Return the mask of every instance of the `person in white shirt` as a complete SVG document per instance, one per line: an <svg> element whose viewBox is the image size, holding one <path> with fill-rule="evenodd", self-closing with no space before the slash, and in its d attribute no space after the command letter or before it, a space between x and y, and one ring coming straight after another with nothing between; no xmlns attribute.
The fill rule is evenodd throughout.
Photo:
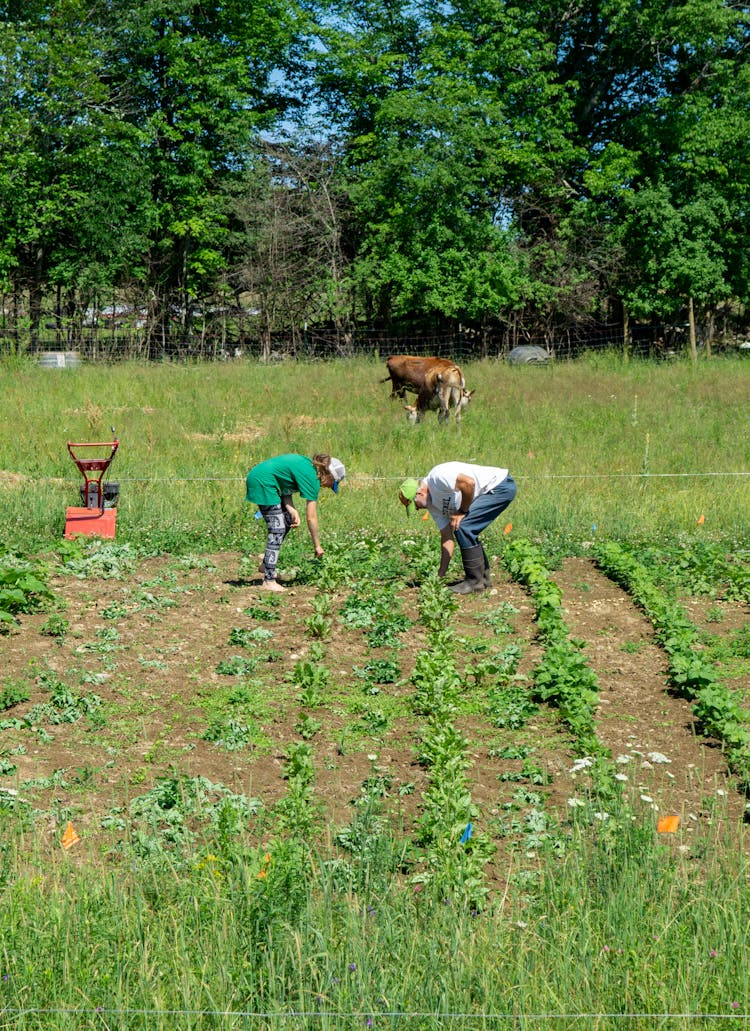
<svg viewBox="0 0 750 1031"><path fill-rule="evenodd" d="M399 489L399 499L410 515L421 509L428 511L441 533L441 556L438 575L442 577L446 575L457 541L460 548L465 578L449 587L454 593L465 594L491 588L488 557L478 535L507 508L516 496L516 485L507 469L454 461L437 465L421 478L404 480Z"/></svg>

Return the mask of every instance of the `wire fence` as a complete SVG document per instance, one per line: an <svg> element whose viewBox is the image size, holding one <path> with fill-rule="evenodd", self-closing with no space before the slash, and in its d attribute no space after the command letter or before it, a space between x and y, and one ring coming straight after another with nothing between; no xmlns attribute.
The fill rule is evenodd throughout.
<svg viewBox="0 0 750 1031"><path fill-rule="evenodd" d="M750 470L738 470L736 471L694 471L657 473L644 471L592 473L587 472L544 474L514 474L514 479L520 481L590 479L637 479L641 480L656 479L713 478L750 477ZM169 476L167 477L118 477L118 483L142 483L151 484L185 482L205 483L214 482L244 482L244 476ZM381 483L401 483L407 472L393 476L379 476L362 473L347 474L347 482L362 482L368 484ZM73 478L43 477L34 474L35 482L45 481L62 485L77 481Z"/></svg>
<svg viewBox="0 0 750 1031"><path fill-rule="evenodd" d="M570 360L588 352L625 351L635 357L667 360L685 351L690 344L687 324L631 324L626 331L621 323L567 326L523 335L510 326L499 325L481 330L461 326L435 331L406 324L395 327L359 326L345 332L335 327L307 328L261 334L250 319L228 323L205 322L195 326L170 326L158 332L116 323L80 329L76 333L45 329L30 342L7 332L0 336L0 354L23 353L54 363L97 362L114 362L127 360L220 361L251 359L267 362L329 360L405 353L468 360L505 358L517 347L538 348L555 360ZM714 341L714 350L736 350L733 342L726 344ZM699 336L698 346L705 345Z"/></svg>

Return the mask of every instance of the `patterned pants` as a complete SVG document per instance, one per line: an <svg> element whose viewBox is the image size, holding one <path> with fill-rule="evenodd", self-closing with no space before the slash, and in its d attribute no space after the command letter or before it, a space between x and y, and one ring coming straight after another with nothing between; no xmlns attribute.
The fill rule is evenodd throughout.
<svg viewBox="0 0 750 1031"><path fill-rule="evenodd" d="M265 581L272 581L276 579L279 552L284 539L292 524L292 516L280 505L259 506L260 511L266 523L268 533L264 561L265 572L264 577Z"/></svg>

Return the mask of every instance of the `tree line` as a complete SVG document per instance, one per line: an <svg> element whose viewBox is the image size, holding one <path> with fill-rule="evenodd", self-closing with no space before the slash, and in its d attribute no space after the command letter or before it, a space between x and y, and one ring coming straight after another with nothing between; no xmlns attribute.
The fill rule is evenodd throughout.
<svg viewBox="0 0 750 1031"><path fill-rule="evenodd" d="M34 347L47 330L73 346L93 327L117 323L149 358L174 348L215 353L252 338L267 357L279 340L300 349L311 332L325 332L346 348L366 326L379 333L468 334L481 341L548 340L595 326L695 322L706 341L747 327L750 175L750 7L727 0L537 0L531 5L504 0L214 0L0 0L0 349Z"/></svg>

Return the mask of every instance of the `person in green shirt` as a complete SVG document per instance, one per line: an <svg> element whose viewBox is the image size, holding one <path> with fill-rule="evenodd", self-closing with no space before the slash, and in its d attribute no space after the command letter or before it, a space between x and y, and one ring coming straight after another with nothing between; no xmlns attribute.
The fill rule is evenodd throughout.
<svg viewBox="0 0 750 1031"><path fill-rule="evenodd" d="M300 525L300 517L292 502L292 495L299 492L306 502L306 520L317 558L324 553L319 537L317 515L317 501L321 485L336 492L345 475L345 467L341 461L327 454L316 454L311 458L297 454L285 454L260 462L248 472L246 482L246 501L257 504L267 526L267 540L264 558L259 569L264 575L262 589L280 592L285 590L277 581L277 565L280 548L288 531Z"/></svg>

